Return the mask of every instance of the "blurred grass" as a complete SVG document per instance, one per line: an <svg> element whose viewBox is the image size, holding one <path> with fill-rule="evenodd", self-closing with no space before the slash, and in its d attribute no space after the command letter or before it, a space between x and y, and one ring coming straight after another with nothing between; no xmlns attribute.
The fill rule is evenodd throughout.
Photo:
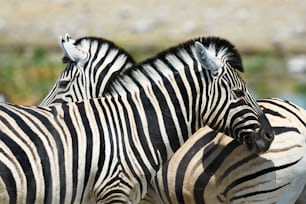
<svg viewBox="0 0 306 204"><path fill-rule="evenodd" d="M242 75L247 82L249 87L256 93L259 98L276 97L283 95L283 93L301 94L306 96L305 87L305 80L303 83L297 80L296 76L288 72L287 65L287 61L289 58L289 56L279 56L278 54L269 52L263 52L250 55L247 54L242 56L244 64L245 69L245 73Z"/></svg>
<svg viewBox="0 0 306 204"><path fill-rule="evenodd" d="M47 52L45 49L39 48L35 48L33 49L19 49L12 51L5 52L1 52L0 59L0 93L7 97L10 102L20 104L30 105L37 104L49 90L61 71L63 70L64 66L61 62L61 58L60 54L52 53Z"/></svg>
<svg viewBox="0 0 306 204"><path fill-rule="evenodd" d="M11 103L30 105L38 104L51 88L56 79L66 66L61 62L62 54L60 50L38 48L22 48L7 50L0 49L0 93L7 97ZM295 79L288 76L286 69L286 64L285 60L272 53L258 53L254 54L242 54L245 71L242 75L251 88L256 93L258 97L274 97L282 91L306 94L306 85L297 83ZM162 49L157 46L141 48L130 46L122 46L138 61L142 60L153 55Z"/></svg>

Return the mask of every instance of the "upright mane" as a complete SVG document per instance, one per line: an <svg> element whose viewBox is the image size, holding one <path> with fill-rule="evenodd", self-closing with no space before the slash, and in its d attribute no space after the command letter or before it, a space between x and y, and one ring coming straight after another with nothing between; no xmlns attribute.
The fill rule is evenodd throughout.
<svg viewBox="0 0 306 204"><path fill-rule="evenodd" d="M84 50L85 51L89 51L90 53L90 46L95 43L97 44L99 50L103 45L105 45L109 46L109 50L116 50L118 51L118 55L122 55L127 57L127 61L134 63L136 63L133 57L127 52L122 48L117 45L113 42L104 38L100 37L86 36L87 37L83 37L76 40L74 44L75 45L79 48ZM70 60L67 56L64 56L62 59L63 63L67 63L71 62L71 58Z"/></svg>
<svg viewBox="0 0 306 204"><path fill-rule="evenodd" d="M133 66L125 71L128 72L134 69L139 69L142 65L147 64L151 64L158 59L164 59L166 56L171 55L178 55L179 52L183 50L187 51L190 55L193 55L191 48L194 47L195 42L198 41L202 43L208 50L211 54L219 59L224 63L228 63L232 68L236 69L241 72L243 72L244 71L241 57L238 51L233 44L226 40L218 37L199 37L194 39L178 44L180 45L173 46L162 51L144 61Z"/></svg>
<svg viewBox="0 0 306 204"><path fill-rule="evenodd" d="M168 59L174 57L180 62L184 61L183 57L184 58L187 54L189 59L196 61L194 54L194 50L195 42L199 42L203 44L207 49L209 54L212 58L222 62L222 64L226 64L235 69L239 71L243 72L243 67L241 58L239 53L233 44L226 40L218 37L200 37L182 43L176 46L171 47L165 50L160 52L153 57L149 58L142 62L134 65L127 69L115 80L113 84L110 88L111 90L122 89L128 88L131 84L129 83L134 81L130 78L137 79L138 77L142 77L142 84L147 80L145 76L150 77L149 75L157 72L152 72L152 70L157 70L161 71L162 67L167 67L165 66L160 66L156 69L156 65L161 63L167 64Z"/></svg>

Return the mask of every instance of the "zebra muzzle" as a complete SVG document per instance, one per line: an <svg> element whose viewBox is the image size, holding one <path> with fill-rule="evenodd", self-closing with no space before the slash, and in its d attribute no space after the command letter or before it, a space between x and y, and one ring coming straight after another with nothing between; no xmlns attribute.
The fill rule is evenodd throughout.
<svg viewBox="0 0 306 204"><path fill-rule="evenodd" d="M270 146L271 143L264 139L258 134L254 133L250 133L245 139L245 143L249 151L255 153L255 154L259 154L264 152L268 150Z"/></svg>
<svg viewBox="0 0 306 204"><path fill-rule="evenodd" d="M274 139L274 135L275 135L270 123L264 114L261 114L258 119L260 127L258 132L250 133L245 139L245 143L250 151L255 153L258 154L262 153L267 151L271 145L271 144Z"/></svg>
<svg viewBox="0 0 306 204"><path fill-rule="evenodd" d="M267 151L271 145L272 142L274 138L274 133L273 131L271 132L264 129L260 129L259 131L259 135L258 133L250 133L245 139L245 143L247 146L248 150L254 153L259 154Z"/></svg>
<svg viewBox="0 0 306 204"><path fill-rule="evenodd" d="M261 126L260 130L260 134L263 139L264 140L265 140L271 144L271 143L274 139L274 135L275 135L274 131L270 123L264 114L261 114L259 117L259 122Z"/></svg>

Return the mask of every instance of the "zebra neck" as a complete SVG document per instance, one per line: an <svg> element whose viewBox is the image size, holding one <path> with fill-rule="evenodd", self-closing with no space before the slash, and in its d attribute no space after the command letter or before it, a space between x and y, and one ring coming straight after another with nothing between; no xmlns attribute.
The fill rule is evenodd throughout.
<svg viewBox="0 0 306 204"><path fill-rule="evenodd" d="M163 87L162 89L156 86L147 87L146 89L140 89L136 92L132 94L128 94L124 96L120 96L120 100L127 101L126 104L131 107L131 112L132 112L138 137L141 142L141 148L147 145L153 147L151 151L150 148L143 148L149 158L153 155L152 157L159 158L159 161L151 162L149 163L156 163L156 167L154 169L159 167L160 163L164 162L185 142L192 133L199 129L201 122L199 112L196 108L200 101L200 97L195 97L198 95L186 89L175 89L169 84Z"/></svg>
<svg viewBox="0 0 306 204"><path fill-rule="evenodd" d="M211 80L209 75L199 71L198 64L189 56L181 56L180 61L178 55L167 55L163 60L159 59L142 64L132 68L115 80L112 85L110 93L105 96L113 98L126 98L133 110L131 112L139 114L139 117L145 117L146 121L146 125L140 124L135 125L138 129L142 129L147 125L151 141L155 149L159 150L161 158L162 162L168 159L188 138L195 131L203 124L201 117L202 107L205 89L209 90L209 84L204 81Z"/></svg>
<svg viewBox="0 0 306 204"><path fill-rule="evenodd" d="M84 80L83 80L85 84L84 86L87 91L86 95L91 96L86 98L97 98L101 97L105 95L105 93L108 93L111 85L113 83L114 79L118 78L121 73L132 66L132 62L128 61L128 57L125 55L120 55L116 57L116 61L112 61L112 63L106 63L105 64L103 60L100 60L94 67L93 65L86 67L87 69L84 74Z"/></svg>

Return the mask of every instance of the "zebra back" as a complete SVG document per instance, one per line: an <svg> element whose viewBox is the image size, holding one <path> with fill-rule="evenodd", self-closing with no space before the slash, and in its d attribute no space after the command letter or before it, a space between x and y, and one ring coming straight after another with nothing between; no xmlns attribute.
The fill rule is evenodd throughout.
<svg viewBox="0 0 306 204"><path fill-rule="evenodd" d="M134 59L123 49L107 39L95 37L84 37L75 41L67 34L63 37L59 36L59 44L64 53L63 62L68 64L59 77L50 91L45 97L40 104L40 106L47 106L51 104L80 101L85 99L101 97L113 79L123 71L135 63Z"/></svg>
<svg viewBox="0 0 306 204"><path fill-rule="evenodd" d="M201 129L192 136L158 172L154 182L156 192L164 203L266 203L294 203L297 199L305 184L306 180L306 142L306 111L290 102L279 99L266 99L257 101L263 109L275 132L275 138L268 151L257 156L249 152L244 146L239 144L231 138L222 133L218 133L207 127ZM152 191L145 200L152 200L157 199Z"/></svg>

